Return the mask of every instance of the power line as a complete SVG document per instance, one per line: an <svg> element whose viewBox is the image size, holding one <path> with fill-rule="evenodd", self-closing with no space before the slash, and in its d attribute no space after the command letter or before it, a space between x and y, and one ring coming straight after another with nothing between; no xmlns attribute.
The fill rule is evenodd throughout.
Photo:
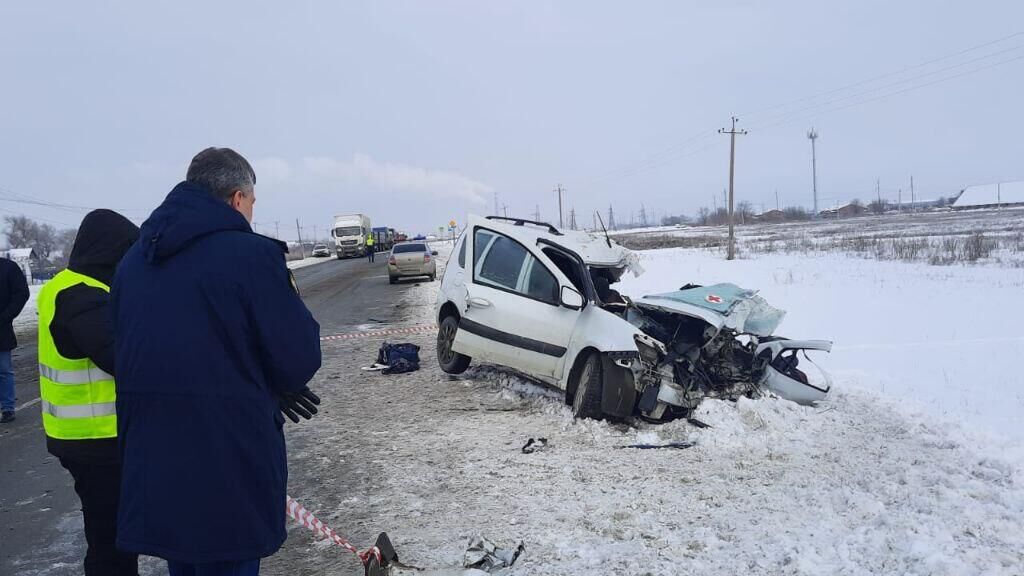
<svg viewBox="0 0 1024 576"><path fill-rule="evenodd" d="M1015 61L1024 57L1013 58L916 86L912 86L876 97L830 109L826 107L841 101L859 97L971 64L1019 49L1020 45L967 61L858 93L828 100L796 110L787 111L750 123L754 127L763 130L806 119L797 115L815 108L826 108L818 114L833 112L858 105L872 102L907 92L919 89ZM701 132L651 155L634 165L621 167L590 180L581 182L586 186L618 180L697 154L720 144L715 142L695 150L687 150L691 145L695 145L715 134L715 129ZM1024 32L1018 32L914 65L801 98L759 109L745 116L755 116L765 112L805 102L903 74L960 56L1022 36ZM774 120L781 121L763 125Z"/></svg>
<svg viewBox="0 0 1024 576"><path fill-rule="evenodd" d="M1022 55L985 66L950 76L938 79L934 81L881 95L876 97L854 102L822 111L803 116L784 119L782 121L764 126L758 128L762 131L804 120L821 115L846 109L852 107L879 101L890 97L924 88L961 77L973 74L999 66L1024 59L1024 55Z"/></svg>
<svg viewBox="0 0 1024 576"><path fill-rule="evenodd" d="M990 58L1021 49L1024 45L1020 45L964 62L942 68L852 94L843 96L794 110L772 116L753 122L753 126L776 120L792 118L805 112L819 108L826 108L841 101L854 99L887 89L892 88L931 76L990 59ZM1017 58L1007 60L985 67L941 79L938 81L943 81L1006 63L1024 57L1024 55ZM937 82L930 82L886 95L886 97L919 88L929 86Z"/></svg>
<svg viewBox="0 0 1024 576"><path fill-rule="evenodd" d="M811 100L823 96L871 83L876 81L895 76L939 62L953 58L1024 35L1024 32L1017 32L1004 37L967 48L954 53L939 57L895 71L883 74L809 96L803 97L790 101L770 106L742 114L747 117L755 116L764 112Z"/></svg>

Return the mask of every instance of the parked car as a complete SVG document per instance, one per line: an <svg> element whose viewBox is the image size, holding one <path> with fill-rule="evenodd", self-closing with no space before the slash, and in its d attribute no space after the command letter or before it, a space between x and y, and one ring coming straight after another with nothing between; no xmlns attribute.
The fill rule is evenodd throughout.
<svg viewBox="0 0 1024 576"><path fill-rule="evenodd" d="M401 277L428 276L432 282L436 279L436 261L437 251L432 251L427 243L413 241L394 245L388 260L388 270L389 282L394 285Z"/></svg>
<svg viewBox="0 0 1024 576"><path fill-rule="evenodd" d="M331 256L329 248L324 244L317 244L313 247L312 254L313 257L327 257Z"/></svg>
<svg viewBox="0 0 1024 576"><path fill-rule="evenodd" d="M757 395L766 390L798 402L812 403L823 399L831 387L826 373L803 372L797 355L832 349L829 341L794 341L772 335L785 313L768 305L755 291L728 284L693 286L631 300L610 288L627 271L642 273L637 256L603 234L559 230L549 224L517 219L471 216L446 268L436 304L438 361L443 371L453 374L464 372L472 360L507 366L562 390L576 417L637 417L657 421L689 416L705 397L734 398Z"/></svg>

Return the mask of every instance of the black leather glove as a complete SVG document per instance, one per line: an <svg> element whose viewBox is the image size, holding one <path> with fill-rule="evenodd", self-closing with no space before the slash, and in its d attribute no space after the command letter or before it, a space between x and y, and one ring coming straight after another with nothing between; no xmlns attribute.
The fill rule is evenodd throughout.
<svg viewBox="0 0 1024 576"><path fill-rule="evenodd" d="M320 398L307 387L305 387L299 391L294 393L280 392L274 393L278 400L280 411L287 417L295 423L299 422L301 417L308 420L318 413L316 406L320 404Z"/></svg>

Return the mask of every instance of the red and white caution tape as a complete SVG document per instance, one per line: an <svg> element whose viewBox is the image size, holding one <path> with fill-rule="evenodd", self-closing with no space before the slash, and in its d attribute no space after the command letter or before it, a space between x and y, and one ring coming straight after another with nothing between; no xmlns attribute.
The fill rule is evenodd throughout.
<svg viewBox="0 0 1024 576"><path fill-rule="evenodd" d="M338 545L358 556L365 566L372 556L377 559L379 565L383 562L380 550L375 546L364 551L360 551L317 518L290 496L286 496L286 511L287 515L317 534L329 539Z"/></svg>
<svg viewBox="0 0 1024 576"><path fill-rule="evenodd" d="M321 341L346 340L398 335L422 334L436 331L436 326L432 325L422 325L403 328L398 328L386 330L358 332L349 333L324 336L319 337Z"/></svg>

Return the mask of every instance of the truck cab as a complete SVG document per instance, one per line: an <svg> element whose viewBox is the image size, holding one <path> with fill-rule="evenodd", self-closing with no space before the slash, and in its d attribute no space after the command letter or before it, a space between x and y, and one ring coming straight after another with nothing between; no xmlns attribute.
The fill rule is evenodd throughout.
<svg viewBox="0 0 1024 576"><path fill-rule="evenodd" d="M371 234L371 226L369 217L363 214L337 215L330 235L334 238L336 255L338 259L355 256L365 256L367 252L366 238Z"/></svg>

